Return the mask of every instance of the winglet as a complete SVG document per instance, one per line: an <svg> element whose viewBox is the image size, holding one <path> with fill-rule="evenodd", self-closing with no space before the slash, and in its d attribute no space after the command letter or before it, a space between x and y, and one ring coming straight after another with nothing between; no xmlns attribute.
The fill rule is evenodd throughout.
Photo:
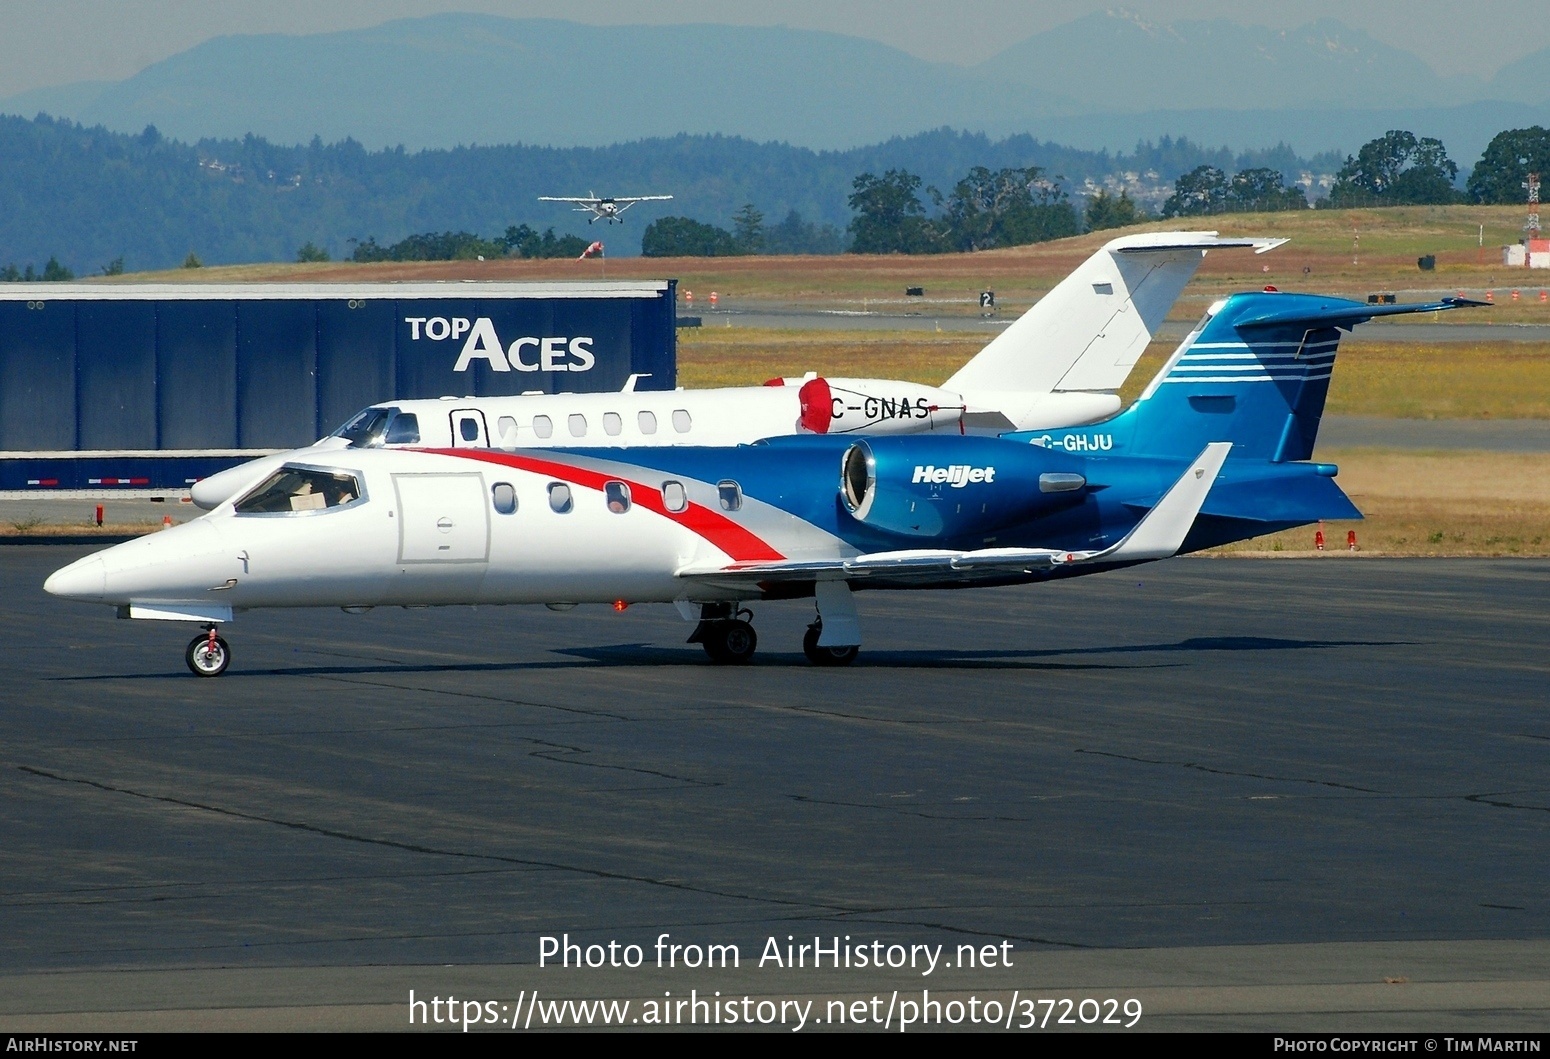
<svg viewBox="0 0 1550 1059"><path fill-rule="evenodd" d="M1208 444L1180 478L1169 489L1158 502L1118 544L1097 553L1079 554L1066 562L1139 561L1167 558L1176 554L1190 531L1232 447L1231 442L1214 442Z"/></svg>

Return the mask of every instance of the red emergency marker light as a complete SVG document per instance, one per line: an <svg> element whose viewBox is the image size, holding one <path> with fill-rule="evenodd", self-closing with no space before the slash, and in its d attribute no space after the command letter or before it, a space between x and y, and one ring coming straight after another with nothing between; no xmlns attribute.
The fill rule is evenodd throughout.
<svg viewBox="0 0 1550 1059"><path fill-rule="evenodd" d="M623 600L616 600L612 605L614 610L617 612L622 612L628 609L629 603Z"/></svg>

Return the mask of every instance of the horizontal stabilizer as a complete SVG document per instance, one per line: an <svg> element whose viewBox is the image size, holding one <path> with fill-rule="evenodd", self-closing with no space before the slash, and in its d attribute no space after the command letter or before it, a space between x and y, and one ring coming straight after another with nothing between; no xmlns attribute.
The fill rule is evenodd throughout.
<svg viewBox="0 0 1550 1059"><path fill-rule="evenodd" d="M1234 326L1241 329L1282 327L1296 325L1310 328L1337 327L1349 330L1360 324L1378 317L1404 315L1426 312L1437 312L1460 308L1485 306L1489 303L1462 298L1450 297L1433 302L1406 304L1371 304L1347 303L1328 308L1312 310L1296 308L1239 319Z"/></svg>
<svg viewBox="0 0 1550 1059"><path fill-rule="evenodd" d="M1278 464L1271 467L1289 470L1296 468L1306 472L1298 475L1284 474L1240 480L1219 480L1201 511L1205 515L1271 524L1308 524L1322 520L1357 520L1364 517L1331 477L1315 473L1313 468L1304 464Z"/></svg>
<svg viewBox="0 0 1550 1059"><path fill-rule="evenodd" d="M1253 248L1255 254L1262 254L1289 242L1288 238L1247 238L1219 237L1209 232L1195 233L1152 233L1127 237L1111 242L1107 247L1111 252L1124 254L1163 253L1187 250L1205 250L1223 248Z"/></svg>

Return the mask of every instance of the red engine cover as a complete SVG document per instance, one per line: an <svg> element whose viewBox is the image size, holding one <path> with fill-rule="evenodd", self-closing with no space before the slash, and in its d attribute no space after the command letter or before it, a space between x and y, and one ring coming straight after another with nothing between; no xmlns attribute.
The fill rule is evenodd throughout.
<svg viewBox="0 0 1550 1059"><path fill-rule="evenodd" d="M819 377L805 382L799 390L799 399L801 412L799 421L802 428L812 433L823 434L827 433L833 418L833 397L829 386L825 379Z"/></svg>

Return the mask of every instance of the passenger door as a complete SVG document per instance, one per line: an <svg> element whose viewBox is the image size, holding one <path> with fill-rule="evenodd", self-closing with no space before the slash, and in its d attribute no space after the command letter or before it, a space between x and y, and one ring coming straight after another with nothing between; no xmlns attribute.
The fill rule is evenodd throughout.
<svg viewBox="0 0 1550 1059"><path fill-rule="evenodd" d="M478 409L455 409L450 413L452 447L467 447L486 448L490 447L486 421L483 412Z"/></svg>
<svg viewBox="0 0 1550 1059"><path fill-rule="evenodd" d="M399 525L399 564L484 564L488 562L490 533L489 515L482 475L475 473L448 473L444 474L394 474L393 479L397 501Z"/></svg>

